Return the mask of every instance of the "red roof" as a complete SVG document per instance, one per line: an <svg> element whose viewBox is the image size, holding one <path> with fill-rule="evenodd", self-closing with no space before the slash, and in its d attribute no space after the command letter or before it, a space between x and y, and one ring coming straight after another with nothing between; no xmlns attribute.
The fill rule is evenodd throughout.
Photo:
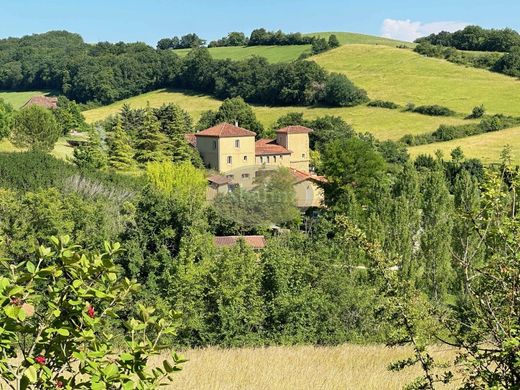
<svg viewBox="0 0 520 390"><path fill-rule="evenodd" d="M280 129L275 132L277 133L298 134L304 134L312 132L312 129L299 125L296 125L292 126L288 126Z"/></svg>
<svg viewBox="0 0 520 390"><path fill-rule="evenodd" d="M212 183L219 185L223 185L232 183L232 179L229 178L225 176L219 175L214 175L209 177L208 176L207 180Z"/></svg>
<svg viewBox="0 0 520 390"><path fill-rule="evenodd" d="M248 236L214 236L214 244L218 247L227 247L235 245L239 239L244 239L245 243L249 245L255 249L261 249L265 247L266 243L265 237L261 235L252 235Z"/></svg>
<svg viewBox="0 0 520 390"><path fill-rule="evenodd" d="M255 155L282 155L291 154L291 151L280 145L276 143L276 140L270 139L261 139L255 142Z"/></svg>
<svg viewBox="0 0 520 390"><path fill-rule="evenodd" d="M38 96L34 96L29 99L22 107L27 107L35 105L51 109L56 109L57 107L58 98L56 97Z"/></svg>
<svg viewBox="0 0 520 390"><path fill-rule="evenodd" d="M201 131L195 134L196 137L202 136L211 137L252 137L256 136L256 133L246 129L233 125L226 123L222 123L207 129Z"/></svg>
<svg viewBox="0 0 520 390"><path fill-rule="evenodd" d="M314 175L308 172L306 172L292 168L290 168L292 174L295 178L296 180L295 184L302 182L306 180L311 180L319 182L326 183L327 181L325 177L323 176Z"/></svg>
<svg viewBox="0 0 520 390"><path fill-rule="evenodd" d="M194 147L196 147L196 137L194 133L188 133L184 135L184 136L187 142L193 146Z"/></svg>

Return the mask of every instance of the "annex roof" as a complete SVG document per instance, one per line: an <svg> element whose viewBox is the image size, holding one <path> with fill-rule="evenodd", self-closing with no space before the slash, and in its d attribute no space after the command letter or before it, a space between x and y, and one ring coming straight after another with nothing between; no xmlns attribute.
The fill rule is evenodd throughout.
<svg viewBox="0 0 520 390"><path fill-rule="evenodd" d="M51 97L40 95L42 96L34 96L29 99L22 107L27 107L35 105L51 109L56 109L57 107L58 98L56 97Z"/></svg>
<svg viewBox="0 0 520 390"><path fill-rule="evenodd" d="M327 179L323 176L315 175L308 172L306 172L292 168L290 168L291 173L296 180L295 184L308 180L312 180L317 182L326 183Z"/></svg>
<svg viewBox="0 0 520 390"><path fill-rule="evenodd" d="M306 134L312 132L312 129L299 125L295 125L293 126L288 126L277 130L276 133L296 134Z"/></svg>
<svg viewBox="0 0 520 390"><path fill-rule="evenodd" d="M229 178L225 176L219 175L212 175L207 178L207 180L211 183L219 185L223 185L232 183L232 179Z"/></svg>
<svg viewBox="0 0 520 390"><path fill-rule="evenodd" d="M227 137L252 137L256 136L256 133L246 129L227 123L221 123L217 125L201 131L195 134L196 137L216 137L220 138Z"/></svg>
<svg viewBox="0 0 520 390"><path fill-rule="evenodd" d="M245 242L247 244L255 249L261 249L265 247L266 243L265 237L261 235L251 235L247 236L214 236L214 244L218 247L227 247L235 245L239 239L243 239Z"/></svg>
<svg viewBox="0 0 520 390"><path fill-rule="evenodd" d="M196 143L196 138L195 133L186 133L188 134L184 134L184 137L188 143L194 147L196 147L197 141Z"/></svg>
<svg viewBox="0 0 520 390"><path fill-rule="evenodd" d="M264 155L284 155L291 154L291 151L290 151L281 145L277 144L275 139L261 139L255 142L255 155L259 156Z"/></svg>

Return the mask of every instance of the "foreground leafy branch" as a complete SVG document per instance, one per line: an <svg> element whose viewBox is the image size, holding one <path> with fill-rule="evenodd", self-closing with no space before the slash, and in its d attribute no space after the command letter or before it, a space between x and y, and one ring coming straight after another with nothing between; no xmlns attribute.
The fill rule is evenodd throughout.
<svg viewBox="0 0 520 390"><path fill-rule="evenodd" d="M186 360L174 353L170 362L164 359L162 367L147 368L151 356L158 354L164 346L160 344L161 337L176 332L172 322L178 317L179 313L169 313L169 318L159 318L154 309L138 305L138 318L130 318L125 324L127 330L123 349L116 348L109 330L110 320L123 312L124 304L139 286L130 280L118 278L114 257L121 251L120 244L105 244L104 253L100 254L89 253L69 243L69 237L51 237L52 248L41 246L35 259L17 263L3 261L6 271L0 278L0 378L6 387L13 389L46 389L50 388L79 389L152 389L169 380L173 372L180 370L180 364Z"/></svg>

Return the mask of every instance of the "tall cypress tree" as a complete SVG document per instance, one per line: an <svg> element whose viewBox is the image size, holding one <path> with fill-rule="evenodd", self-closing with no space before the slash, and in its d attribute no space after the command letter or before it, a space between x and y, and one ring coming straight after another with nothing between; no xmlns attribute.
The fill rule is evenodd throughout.
<svg viewBox="0 0 520 390"><path fill-rule="evenodd" d="M89 139L76 148L73 153L73 161L78 167L88 169L102 169L106 167L107 163L107 155L102 145L99 133L92 127L89 131Z"/></svg>
<svg viewBox="0 0 520 390"><path fill-rule="evenodd" d="M164 149L164 146L168 144L166 136L160 132L160 124L149 105L145 110L143 123L138 130L135 145L136 152L135 157L138 162L142 164L153 161L163 161L167 159Z"/></svg>
<svg viewBox="0 0 520 390"><path fill-rule="evenodd" d="M108 156L109 154L109 166L117 170L132 170L135 166L135 162L133 159L134 152L130 142L130 138L123 129L120 117L117 117L115 125L113 128L111 137L109 141Z"/></svg>

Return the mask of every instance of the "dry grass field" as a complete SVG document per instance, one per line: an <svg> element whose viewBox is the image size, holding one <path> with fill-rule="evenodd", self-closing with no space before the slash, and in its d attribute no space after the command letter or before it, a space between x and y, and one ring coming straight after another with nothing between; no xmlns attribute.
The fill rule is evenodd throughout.
<svg viewBox="0 0 520 390"><path fill-rule="evenodd" d="M461 147L466 157L471 158L477 158L481 160L485 163L498 162L502 151L506 145L511 146L512 158L515 163L520 164L520 127L516 127L499 131L487 133L455 140L412 147L408 149L411 156L414 157L420 154L427 154L434 155L437 150L441 150L445 158L449 158L450 152L457 147Z"/></svg>
<svg viewBox="0 0 520 390"><path fill-rule="evenodd" d="M388 371L386 366L393 361L407 357L410 351L406 348L389 348L378 345L367 346L353 345L345 345L336 347L315 347L311 346L227 349L210 348L184 351L183 355L189 359L180 373L176 375L174 383L165 388L191 390L269 390L290 390L294 389L332 390L336 389L385 390L400 389L420 374L420 369L413 367L397 373ZM432 352L438 360L447 362L453 355L453 351L439 348ZM440 389L455 388L445 386Z"/></svg>

